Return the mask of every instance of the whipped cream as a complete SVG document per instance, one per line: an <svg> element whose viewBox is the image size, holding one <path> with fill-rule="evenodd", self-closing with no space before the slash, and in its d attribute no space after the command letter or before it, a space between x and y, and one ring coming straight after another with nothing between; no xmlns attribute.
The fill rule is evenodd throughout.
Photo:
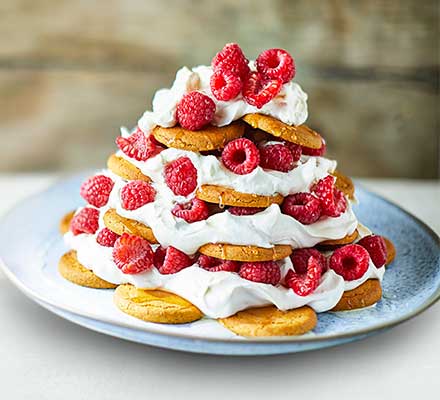
<svg viewBox="0 0 440 400"><path fill-rule="evenodd" d="M78 261L87 268L91 269L96 275L109 282L116 284L130 283L139 288L167 290L186 299L196 306L207 316L213 318L220 318L227 317L247 308L274 304L279 310L288 310L307 305L313 308L317 312L323 312L332 309L340 299L344 291L355 288L370 278L382 279L384 267L378 269L370 262L369 268L362 278L355 281L347 282L332 270L328 270L321 278L319 286L313 293L307 296L298 296L292 290L280 285L276 286L245 280L235 273L206 271L195 264L174 274L163 275L155 268L139 274L133 275L124 274L115 265L112 258L112 248L101 246L96 242L96 235L83 234L75 236L69 231L65 236L66 243L77 252ZM279 262L283 278L292 265L289 257Z"/></svg>
<svg viewBox="0 0 440 400"><path fill-rule="evenodd" d="M283 85L282 89L276 97L259 109L247 103L240 93L236 98L229 101L219 101L212 95L210 87L210 79L213 72L212 67L202 65L190 69L186 67L181 68L176 74L175 80L171 88L158 90L153 99L153 111L146 111L138 122L138 126L146 133L156 126L169 127L176 125L175 117L177 105L184 95L191 91L197 90L210 97L216 105L216 111L212 124L216 126L225 126L247 114L254 113L259 113L272 116L289 125L302 125L308 117L307 100L307 95L298 84L291 81ZM249 63L251 69L255 71L254 62Z"/></svg>

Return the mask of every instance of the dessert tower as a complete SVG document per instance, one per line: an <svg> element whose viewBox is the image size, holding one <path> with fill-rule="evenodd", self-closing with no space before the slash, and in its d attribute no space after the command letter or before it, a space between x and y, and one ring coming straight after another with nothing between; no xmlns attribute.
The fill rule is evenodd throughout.
<svg viewBox="0 0 440 400"><path fill-rule="evenodd" d="M61 225L70 249L59 262L60 274L74 283L93 288L116 288L113 301L122 311L149 322L168 323L187 323L205 317L218 319L224 326L239 335L250 336L288 335L302 334L314 328L317 322L316 313L358 308L374 304L381 299L381 282L386 264L394 256L391 242L373 234L358 222L351 206L355 198L352 181L336 170L336 162L325 158L326 144L319 134L304 124L307 118L307 96L298 84L294 83L295 65L293 58L283 49L271 49L262 52L255 61L248 61L237 44L227 44L213 59L211 65L180 69L171 88L159 90L154 96L153 111L146 111L132 133L124 129L116 141L119 150L108 159L108 169L89 178L82 185L80 191L87 204L64 218Z"/></svg>

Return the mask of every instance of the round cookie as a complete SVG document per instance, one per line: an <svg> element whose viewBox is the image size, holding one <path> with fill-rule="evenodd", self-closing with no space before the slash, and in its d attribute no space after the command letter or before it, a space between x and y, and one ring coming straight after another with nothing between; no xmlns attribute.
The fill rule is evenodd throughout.
<svg viewBox="0 0 440 400"><path fill-rule="evenodd" d="M341 239L339 239L327 240L319 243L319 246L339 246L352 243L358 238L359 234L357 230L355 230L352 234L348 234L344 237Z"/></svg>
<svg viewBox="0 0 440 400"><path fill-rule="evenodd" d="M108 209L102 218L106 227L119 235L126 233L132 234L143 238L154 244L158 243L153 233L152 229L140 222L120 216L115 209Z"/></svg>
<svg viewBox="0 0 440 400"><path fill-rule="evenodd" d="M120 310L129 315L148 322L171 324L181 324L193 322L203 317L203 315L199 309L189 302L181 297L165 291L159 290L153 290L139 289L129 284L119 285L114 294L114 302Z"/></svg>
<svg viewBox="0 0 440 400"><path fill-rule="evenodd" d="M331 174L336 177L336 181L335 184L336 188L340 190L347 196L351 199L354 199L354 195L355 189L353 182L350 178L344 175L340 172L336 170Z"/></svg>
<svg viewBox="0 0 440 400"><path fill-rule="evenodd" d="M64 234L68 232L70 228L70 223L75 213L75 211L71 211L63 216L59 223L59 230L61 234Z"/></svg>
<svg viewBox="0 0 440 400"><path fill-rule="evenodd" d="M386 266L393 262L395 258L396 254L396 249L394 245L388 238L384 237L383 238L385 241L387 251L387 255Z"/></svg>
<svg viewBox="0 0 440 400"><path fill-rule="evenodd" d="M226 126L220 127L216 127L211 125L201 130L195 131L191 131L178 126L167 128L157 126L153 129L152 134L157 141L168 147L197 152L202 151L207 151L221 149L230 141L242 137L244 133L245 125L241 121L237 121Z"/></svg>
<svg viewBox="0 0 440 400"><path fill-rule="evenodd" d="M290 336L303 334L313 329L317 323L317 317L315 311L311 308L306 306L292 310L284 311L278 310L274 305L260 308L253 308L241 311L231 317L223 318L218 320L222 325L236 334L242 336L252 337L273 336Z"/></svg>
<svg viewBox="0 0 440 400"><path fill-rule="evenodd" d="M76 251L72 250L63 255L60 260L58 265L58 269L61 275L66 279L78 285L87 287L91 288L102 289L111 289L116 287L117 285L113 284L102 279L97 276L90 270L84 267L77 259L76 255Z"/></svg>
<svg viewBox="0 0 440 400"><path fill-rule="evenodd" d="M381 299L382 295L382 291L380 282L376 279L369 279L361 285L353 290L345 291L343 295L339 301L336 305L331 311L341 311L352 310L367 307L372 305L376 303Z"/></svg>
<svg viewBox="0 0 440 400"><path fill-rule="evenodd" d="M277 119L270 116L259 114L247 114L242 119L251 126L269 133L275 137L279 137L287 141L295 143L309 148L318 149L322 147L322 139L320 135L306 125L292 126L288 125Z"/></svg>
<svg viewBox="0 0 440 400"><path fill-rule="evenodd" d="M108 169L117 175L127 180L140 180L150 182L151 180L150 178L142 173L139 168L138 168L131 163L125 159L114 154L109 157L107 161L107 165Z"/></svg>
<svg viewBox="0 0 440 400"><path fill-rule="evenodd" d="M289 256L292 252L292 248L288 245L276 245L271 248L264 248L255 246L237 245L218 243L217 244L209 243L199 247L199 253L220 259L247 262L275 261L283 259Z"/></svg>
<svg viewBox="0 0 440 400"><path fill-rule="evenodd" d="M232 206L247 207L260 207L264 208L268 207L272 204L281 204L283 200L283 196L279 194L268 196L237 192L233 189L217 185L203 185L196 191L196 197L207 202L216 204Z"/></svg>

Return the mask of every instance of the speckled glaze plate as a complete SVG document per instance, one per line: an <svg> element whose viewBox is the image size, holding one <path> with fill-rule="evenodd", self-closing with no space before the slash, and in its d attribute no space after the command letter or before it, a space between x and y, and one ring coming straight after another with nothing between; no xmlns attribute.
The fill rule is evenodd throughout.
<svg viewBox="0 0 440 400"><path fill-rule="evenodd" d="M11 281L29 297L47 309L68 320L93 330L135 342L171 349L201 353L231 355L260 355L298 352L338 345L360 339L389 328L417 315L440 298L440 246L438 236L427 226L400 208L376 195L358 187L356 192L361 204L354 209L360 221L377 233L389 237L397 247L397 258L387 269L383 283L383 298L376 306L357 311L321 314L315 331L299 337L282 337L255 339L251 340L236 336L215 321L206 319L190 324L175 326L146 323L131 317L119 311L112 303L113 290L100 290L84 288L70 283L59 276L57 269L58 258L66 251L62 238L58 232L58 222L64 214L82 204L77 190L86 175L82 174L56 184L49 189L22 202L7 214L0 223L0 265Z"/></svg>

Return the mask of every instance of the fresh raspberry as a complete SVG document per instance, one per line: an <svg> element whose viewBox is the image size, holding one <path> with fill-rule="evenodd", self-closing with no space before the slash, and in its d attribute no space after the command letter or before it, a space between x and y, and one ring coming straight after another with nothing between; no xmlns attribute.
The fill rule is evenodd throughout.
<svg viewBox="0 0 440 400"><path fill-rule="evenodd" d="M262 52L258 57L256 61L256 66L258 71L265 76L269 78L276 78L280 79L284 84L290 81L294 78L296 70L294 61L290 54L286 51L282 49L269 49Z"/></svg>
<svg viewBox="0 0 440 400"><path fill-rule="evenodd" d="M94 208L85 207L73 217L70 224L70 229L74 235L83 234L81 233L94 234L97 230L99 225L98 220L99 222L99 211Z"/></svg>
<svg viewBox="0 0 440 400"><path fill-rule="evenodd" d="M207 219L209 215L209 210L207 204L203 201L197 198L194 198L189 202L185 204L176 204L172 211L171 211L174 216L184 219L186 222L190 223Z"/></svg>
<svg viewBox="0 0 440 400"><path fill-rule="evenodd" d="M125 274L137 274L149 270L153 267L153 251L148 241L138 236L125 233L123 233L116 241L112 252L113 260L118 268Z"/></svg>
<svg viewBox="0 0 440 400"><path fill-rule="evenodd" d="M235 261L229 260L224 260L201 254L199 257L197 262L199 266L208 271L213 272L225 271L232 272L238 272L239 266L240 268L240 263Z"/></svg>
<svg viewBox="0 0 440 400"><path fill-rule="evenodd" d="M213 73L210 79L210 84L211 90L215 98L222 101L228 101L234 99L241 92L242 86L242 82L240 78L231 72L218 70Z"/></svg>
<svg viewBox="0 0 440 400"><path fill-rule="evenodd" d="M197 170L191 161L188 157L180 157L168 164L166 166L164 170L165 177L165 181L167 185L172 191L176 195L187 196L195 190L197 186Z"/></svg>
<svg viewBox="0 0 440 400"><path fill-rule="evenodd" d="M311 224L315 222L320 218L321 214L321 208L320 201L316 197L309 193L305 193L301 192L289 196L285 198L282 204L281 208L283 213L289 215L300 222L305 225Z"/></svg>
<svg viewBox="0 0 440 400"><path fill-rule="evenodd" d="M227 168L236 174L243 175L248 174L254 170L258 165L260 161L260 155L258 149L253 142L245 138L240 138L229 142L224 148L222 154L222 161L226 168Z"/></svg>
<svg viewBox="0 0 440 400"><path fill-rule="evenodd" d="M238 44L234 43L230 43L225 45L223 49L214 57L211 64L214 71L218 71L229 72L239 77L243 80L248 74L250 70L249 68L248 61L245 56Z"/></svg>
<svg viewBox="0 0 440 400"><path fill-rule="evenodd" d="M216 110L216 106L213 100L209 96L197 91L192 91L192 92L185 94L178 104L177 107L176 116L177 120L183 128L193 131L199 130L210 123L213 119Z"/></svg>
<svg viewBox="0 0 440 400"><path fill-rule="evenodd" d="M313 156L323 156L326 152L326 144L324 140L322 143L322 145L319 149L315 149L307 147L302 146L302 152L304 155Z"/></svg>
<svg viewBox="0 0 440 400"><path fill-rule="evenodd" d="M327 261L326 257L315 248L302 248L300 249L295 249L290 256L290 258L294 267L295 272L299 274L305 274L308 269L308 262L309 258L313 257L318 261L322 268L323 274L327 269Z"/></svg>
<svg viewBox="0 0 440 400"><path fill-rule="evenodd" d="M251 262L243 263L239 270L239 275L243 278L251 281L275 285L279 283L281 279L281 275L280 268L276 262L272 261L265 262Z"/></svg>
<svg viewBox="0 0 440 400"><path fill-rule="evenodd" d="M372 261L374 265L378 268L382 267L386 264L387 256L387 250L385 241L383 237L378 235L370 235L364 237L356 243L366 249L369 254Z"/></svg>
<svg viewBox="0 0 440 400"><path fill-rule="evenodd" d="M243 96L247 103L260 109L267 103L277 96L280 91L282 87L282 81L279 79L269 79L265 78L259 73L254 71L250 73L244 82L242 92Z"/></svg>
<svg viewBox="0 0 440 400"><path fill-rule="evenodd" d="M253 215L262 211L266 209L265 208L255 207L244 207L232 206L234 207L229 207L228 210L231 214L238 216L242 216Z"/></svg>
<svg viewBox="0 0 440 400"><path fill-rule="evenodd" d="M350 244L339 248L334 251L329 260L329 267L344 278L344 280L349 281L355 280L361 278L366 272L368 270L370 257L368 251L358 244Z"/></svg>
<svg viewBox="0 0 440 400"><path fill-rule="evenodd" d="M319 199L321 204L322 214L332 217L337 217L344 213L347 207L347 202L343 193L335 187L335 176L329 175L324 178L318 181L312 188L312 190Z"/></svg>
<svg viewBox="0 0 440 400"><path fill-rule="evenodd" d="M120 236L109 229L107 228L103 228L102 230L98 232L96 239L97 243L98 243L103 246L108 247L113 247L116 241Z"/></svg>
<svg viewBox="0 0 440 400"><path fill-rule="evenodd" d="M280 144L270 144L272 145L267 145L260 148L260 166L265 169L269 169L283 172L287 172L293 169L295 164L292 153L286 145Z"/></svg>
<svg viewBox="0 0 440 400"><path fill-rule="evenodd" d="M154 264L161 274L171 274L179 272L179 271L192 265L193 261L189 256L177 249L171 246L167 247L166 249L160 246L156 250L154 256Z"/></svg>
<svg viewBox="0 0 440 400"><path fill-rule="evenodd" d="M126 184L121 190L121 199L122 207L127 210L134 210L148 203L150 203L154 200L156 192L149 182L138 180L134 180Z"/></svg>
<svg viewBox="0 0 440 400"><path fill-rule="evenodd" d="M80 195L90 204L98 208L103 206L107 204L109 197L114 185L114 183L112 179L104 175L95 175L86 180L81 186L80 191Z"/></svg>
<svg viewBox="0 0 440 400"><path fill-rule="evenodd" d="M294 292L296 294L300 296L306 296L314 292L319 285L320 280L322 273L323 268L321 263L317 257L310 256L307 261L305 272L301 273L293 270L289 270L286 275L285 280L287 286L291 288Z"/></svg>
<svg viewBox="0 0 440 400"><path fill-rule="evenodd" d="M284 144L291 152L293 159L294 163L298 162L300 160L301 156L303 153L302 148L301 146L294 143L285 141Z"/></svg>
<svg viewBox="0 0 440 400"><path fill-rule="evenodd" d="M120 136L116 138L116 143L120 150L129 157L139 161L144 161L160 153L164 149L158 143L152 135L146 136L143 131L138 127L137 130L127 138Z"/></svg>

